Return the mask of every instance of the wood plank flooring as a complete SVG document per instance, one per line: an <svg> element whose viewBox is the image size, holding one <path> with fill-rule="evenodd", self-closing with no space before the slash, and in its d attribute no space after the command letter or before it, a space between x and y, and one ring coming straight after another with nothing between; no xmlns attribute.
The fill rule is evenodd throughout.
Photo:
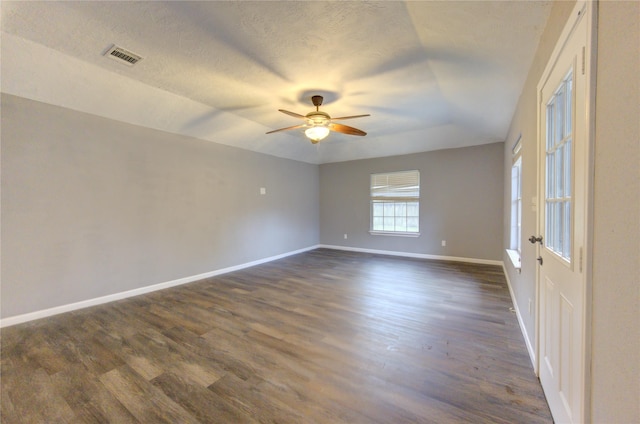
<svg viewBox="0 0 640 424"><path fill-rule="evenodd" d="M3 329L0 333L1 351L1 417L1 423L504 423L552 423L551 415L529 360L500 267L411 259L320 249L191 284Z"/></svg>

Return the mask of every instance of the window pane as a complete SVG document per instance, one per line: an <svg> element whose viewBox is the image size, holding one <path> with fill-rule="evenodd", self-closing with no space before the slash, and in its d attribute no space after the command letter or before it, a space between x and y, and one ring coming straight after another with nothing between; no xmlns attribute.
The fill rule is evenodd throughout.
<svg viewBox="0 0 640 424"><path fill-rule="evenodd" d="M416 217L419 216L419 206L418 202L411 202L407 203L407 216L412 216Z"/></svg>
<svg viewBox="0 0 640 424"><path fill-rule="evenodd" d="M390 202L386 203L383 203L384 207L384 216L387 217L393 217L394 215L394 203Z"/></svg>
<svg viewBox="0 0 640 424"><path fill-rule="evenodd" d="M394 212L396 217L401 216L401 217L405 217L406 215L406 203L402 202L397 202L399 203L395 203L395 210Z"/></svg>
<svg viewBox="0 0 640 424"><path fill-rule="evenodd" d="M374 202L373 205L373 216L375 217L379 217L383 216L383 204L379 202Z"/></svg>
<svg viewBox="0 0 640 424"><path fill-rule="evenodd" d="M414 232L418 232L419 230L419 219L416 217L411 217L407 218L407 231Z"/></svg>
<svg viewBox="0 0 640 424"><path fill-rule="evenodd" d="M557 224L556 226L558 230L558 235L557 251L562 254L564 242L564 202L558 202L557 205L558 209Z"/></svg>
<svg viewBox="0 0 640 424"><path fill-rule="evenodd" d="M565 117L566 115L565 123L566 121L565 129L564 133L565 137L571 136L572 126L572 102L573 98L572 87L572 75L571 73L566 83L566 94L565 98L566 102L566 110Z"/></svg>
<svg viewBox="0 0 640 424"><path fill-rule="evenodd" d="M396 217L395 222L395 231L399 231L406 232L407 230L407 219L404 217Z"/></svg>
<svg viewBox="0 0 640 424"><path fill-rule="evenodd" d="M371 228L375 231L383 231L384 229L383 222L383 218L381 217L374 217L373 220L373 228Z"/></svg>
<svg viewBox="0 0 640 424"><path fill-rule="evenodd" d="M572 192L571 187L572 182L571 179L572 160L571 145L571 139L567 139L565 146L564 161L565 159L564 170L565 174L564 175L564 182L565 196L570 197Z"/></svg>
<svg viewBox="0 0 640 424"><path fill-rule="evenodd" d="M511 175L511 195L512 203L518 196L518 186L519 172L518 167L519 166L516 165L512 166Z"/></svg>
<svg viewBox="0 0 640 424"><path fill-rule="evenodd" d="M555 134L554 145L556 145L563 139L564 121L564 113L565 111L564 106L564 102L563 87L561 87L556 95L555 102L555 108L556 113L554 122Z"/></svg>
<svg viewBox="0 0 640 424"><path fill-rule="evenodd" d="M550 248L552 247L553 232L552 234L553 211L552 204L547 202L546 206L545 215L545 222L546 226L545 231L545 245Z"/></svg>
<svg viewBox="0 0 640 424"><path fill-rule="evenodd" d="M553 178L555 167L554 156L552 153L547 155L546 171L547 175L546 179L547 191L547 199L551 199L555 197L554 184L554 178Z"/></svg>
<svg viewBox="0 0 640 424"><path fill-rule="evenodd" d="M553 101L547 106L547 137L546 150L550 150L554 144L554 125L553 127L554 121L554 106Z"/></svg>
<svg viewBox="0 0 640 424"><path fill-rule="evenodd" d="M556 240L555 232L556 228L555 226L556 218L555 220L556 212L555 203L550 203L551 218L549 222L547 224L549 225L550 231L549 247L554 250L555 250L556 243L555 245Z"/></svg>
<svg viewBox="0 0 640 424"><path fill-rule="evenodd" d="M553 204L553 220L554 224L553 233L553 248L556 252L561 251L560 246L560 238L562 222L562 217L560 209L561 205L559 201Z"/></svg>
<svg viewBox="0 0 640 424"><path fill-rule="evenodd" d="M521 250L521 237L522 233L521 224L521 202L519 202L518 205L518 221L516 231L516 249L519 253Z"/></svg>
<svg viewBox="0 0 640 424"><path fill-rule="evenodd" d="M570 207L572 202L568 201L564 203L564 225L563 223L564 231L564 236L563 251L562 256L568 259L572 258L571 257L571 211Z"/></svg>
<svg viewBox="0 0 640 424"><path fill-rule="evenodd" d="M556 168L554 173L555 185L556 189L554 197L560 198L564 196L563 183L562 176L563 178L563 145L556 149L554 160Z"/></svg>
<svg viewBox="0 0 640 424"><path fill-rule="evenodd" d="M383 223L383 230L386 231L394 231L395 225L395 220L392 215L391 217L385 217Z"/></svg>

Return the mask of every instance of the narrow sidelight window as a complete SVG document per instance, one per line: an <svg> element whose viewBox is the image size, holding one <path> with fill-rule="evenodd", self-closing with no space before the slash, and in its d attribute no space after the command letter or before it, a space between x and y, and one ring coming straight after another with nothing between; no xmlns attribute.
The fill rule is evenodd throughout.
<svg viewBox="0 0 640 424"><path fill-rule="evenodd" d="M516 251L520 256L521 252L522 228L521 230L522 210L522 158L520 155L512 166L511 175L511 220L510 243L510 249Z"/></svg>

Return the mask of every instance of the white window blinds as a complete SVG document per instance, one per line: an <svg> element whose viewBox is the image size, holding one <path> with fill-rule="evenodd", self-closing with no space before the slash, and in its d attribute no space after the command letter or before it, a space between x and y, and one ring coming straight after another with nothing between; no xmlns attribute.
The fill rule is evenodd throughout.
<svg viewBox="0 0 640 424"><path fill-rule="evenodd" d="M371 175L371 200L400 201L409 201L419 199L419 190L420 182L419 171L414 170L410 171L405 171Z"/></svg>

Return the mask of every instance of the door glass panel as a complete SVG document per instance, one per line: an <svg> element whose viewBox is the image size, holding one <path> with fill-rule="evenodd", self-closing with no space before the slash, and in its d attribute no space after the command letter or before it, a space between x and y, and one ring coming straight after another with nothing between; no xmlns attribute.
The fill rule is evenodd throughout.
<svg viewBox="0 0 640 424"><path fill-rule="evenodd" d="M546 202L545 209L545 218L547 223L552 222L553 222L552 212L553 214L552 204L548 202ZM544 237L545 243L547 247L552 239L552 226L547 224L545 229L545 233Z"/></svg>
<svg viewBox="0 0 640 424"><path fill-rule="evenodd" d="M564 117L565 108L564 107L565 104L563 96L563 87L560 87L556 93L555 104L555 109L556 113L555 115L554 126L555 130L554 133L555 135L554 144L559 144L563 137Z"/></svg>
<svg viewBox="0 0 640 424"><path fill-rule="evenodd" d="M565 147L564 158L565 162L564 167L564 184L565 196L570 197L572 192L571 186L572 182L571 177L571 170L572 162L571 164L572 152L571 154L572 146L572 142L570 137L565 143Z"/></svg>
<svg viewBox="0 0 640 424"><path fill-rule="evenodd" d="M555 180L553 176L555 171L555 167L554 156L551 154L547 153L546 168L547 172L546 187L547 187L546 196L548 198L555 198L554 181Z"/></svg>
<svg viewBox="0 0 640 424"><path fill-rule="evenodd" d="M561 251L561 245L562 225L563 221L562 220L562 203L556 201L554 204L555 213L554 211L554 220L556 224L554 227L554 235L553 242L554 250Z"/></svg>
<svg viewBox="0 0 640 424"><path fill-rule="evenodd" d="M556 167L554 175L556 188L555 193L555 197L562 198L564 194L563 177L563 146L562 145L556 149L554 156L555 165Z"/></svg>
<svg viewBox="0 0 640 424"><path fill-rule="evenodd" d="M566 80L566 97L565 95L566 102L565 125L564 137L570 137L572 130L572 122L573 118L572 113L573 97L573 93L572 86L573 82L572 79Z"/></svg>
<svg viewBox="0 0 640 424"><path fill-rule="evenodd" d="M565 243L565 230L567 222L565 219L565 206L568 202L558 202L560 212L559 221L560 222L559 229L560 234L559 235L558 253L563 254L563 247Z"/></svg>
<svg viewBox="0 0 640 424"><path fill-rule="evenodd" d="M563 245L563 249L562 256L566 258L570 258L571 240L570 222L571 210L571 202L564 202L564 228Z"/></svg>
<svg viewBox="0 0 640 424"><path fill-rule="evenodd" d="M572 136L571 131L573 127L572 104L573 98L572 81L573 75L571 71L557 88L547 105L546 155L545 182L546 191L545 202L545 246L556 254L569 261L571 260L571 228L572 224L571 213L572 192L571 188L572 178Z"/></svg>
<svg viewBox="0 0 640 424"><path fill-rule="evenodd" d="M547 126L546 149L548 150L552 148L555 142L554 137L554 105L553 100L547 105Z"/></svg>

